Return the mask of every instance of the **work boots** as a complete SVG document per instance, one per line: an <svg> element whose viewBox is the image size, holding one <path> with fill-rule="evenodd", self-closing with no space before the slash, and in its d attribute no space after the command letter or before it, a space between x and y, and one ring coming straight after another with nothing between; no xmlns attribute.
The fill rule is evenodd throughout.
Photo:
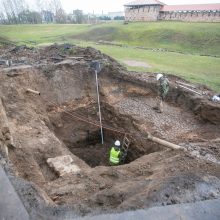
<svg viewBox="0 0 220 220"><path fill-rule="evenodd" d="M163 101L161 100L158 102L159 108L158 112L161 113L163 113Z"/></svg>

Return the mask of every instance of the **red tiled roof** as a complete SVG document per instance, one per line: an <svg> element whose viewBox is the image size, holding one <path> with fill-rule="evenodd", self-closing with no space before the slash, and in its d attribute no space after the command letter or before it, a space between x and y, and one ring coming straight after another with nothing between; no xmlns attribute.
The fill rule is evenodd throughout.
<svg viewBox="0 0 220 220"><path fill-rule="evenodd" d="M135 0L137 1L130 2L124 5L125 6L137 6L152 5L165 5L165 4L157 0Z"/></svg>
<svg viewBox="0 0 220 220"><path fill-rule="evenodd" d="M213 10L211 11L220 10L220 3L216 3L218 4L200 4L184 5L166 5L162 7L161 11L206 11Z"/></svg>

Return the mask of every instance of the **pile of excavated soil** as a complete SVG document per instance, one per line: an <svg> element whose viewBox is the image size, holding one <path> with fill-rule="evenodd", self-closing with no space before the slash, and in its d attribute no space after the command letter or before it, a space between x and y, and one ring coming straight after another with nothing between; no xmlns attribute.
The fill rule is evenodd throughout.
<svg viewBox="0 0 220 220"><path fill-rule="evenodd" d="M67 44L44 47L39 49L23 46L0 49L1 59L12 60L12 66L0 65L0 72L0 142L0 163L4 167L30 215L34 219L56 219L73 218L80 215L115 212L121 212L125 210L133 210L155 206L199 201L220 197L220 104L211 102L208 97L214 93L202 85L195 85L195 90L204 95L198 95L179 87L176 80L188 83L183 80L169 75L170 91L165 102L165 110L162 115L153 110L157 93L155 74L128 72L113 59L92 48L82 48ZM110 148L117 138L122 142L126 133L130 143L127 157L123 165L111 167L108 161ZM104 144L101 143L95 77L94 71L89 66L94 59L102 62L102 71L98 74L104 138ZM174 151L147 139L147 132L158 138L183 146L187 151ZM28 92L27 89L39 91L40 95Z"/></svg>

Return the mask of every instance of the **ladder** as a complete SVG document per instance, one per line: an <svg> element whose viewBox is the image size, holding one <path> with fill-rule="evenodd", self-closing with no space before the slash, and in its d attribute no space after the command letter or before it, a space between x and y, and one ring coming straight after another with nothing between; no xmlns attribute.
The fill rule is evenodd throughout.
<svg viewBox="0 0 220 220"><path fill-rule="evenodd" d="M121 159L121 163L124 163L125 160L127 155L128 149L130 145L130 141L127 136L126 133L123 140L122 148L121 149L122 155Z"/></svg>

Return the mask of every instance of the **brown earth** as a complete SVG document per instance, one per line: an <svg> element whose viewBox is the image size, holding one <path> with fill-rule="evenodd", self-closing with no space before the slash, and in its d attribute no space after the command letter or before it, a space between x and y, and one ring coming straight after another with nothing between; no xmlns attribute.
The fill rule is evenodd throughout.
<svg viewBox="0 0 220 220"><path fill-rule="evenodd" d="M197 91L205 94L200 96L178 87L175 80L185 80L169 75L171 89L165 104L165 110L163 114L156 113L152 108L155 104L156 90L155 74L128 72L113 59L91 48L81 48L70 45L54 45L38 49L29 48L25 46L1 49L1 58L13 60L12 67L0 66L0 114L0 124L1 162L11 177L14 186L32 217L38 219L48 219L67 215L84 215L89 213L118 212L155 206L198 201L220 197L220 105L209 100L212 91L201 85L195 85ZM116 139L123 140L126 132L131 142L125 164L117 167L109 167L108 160L110 147ZM48 158L60 157L65 155L70 155L74 164L80 169L80 173L69 173L61 176L47 162ZM94 71L90 67L91 60L99 60L102 64L102 70L99 75L101 107L104 129L104 146L100 142L100 136L97 101ZM186 152L171 150L147 140L147 133L187 148ZM41 92L40 96L26 91L27 87Z"/></svg>

